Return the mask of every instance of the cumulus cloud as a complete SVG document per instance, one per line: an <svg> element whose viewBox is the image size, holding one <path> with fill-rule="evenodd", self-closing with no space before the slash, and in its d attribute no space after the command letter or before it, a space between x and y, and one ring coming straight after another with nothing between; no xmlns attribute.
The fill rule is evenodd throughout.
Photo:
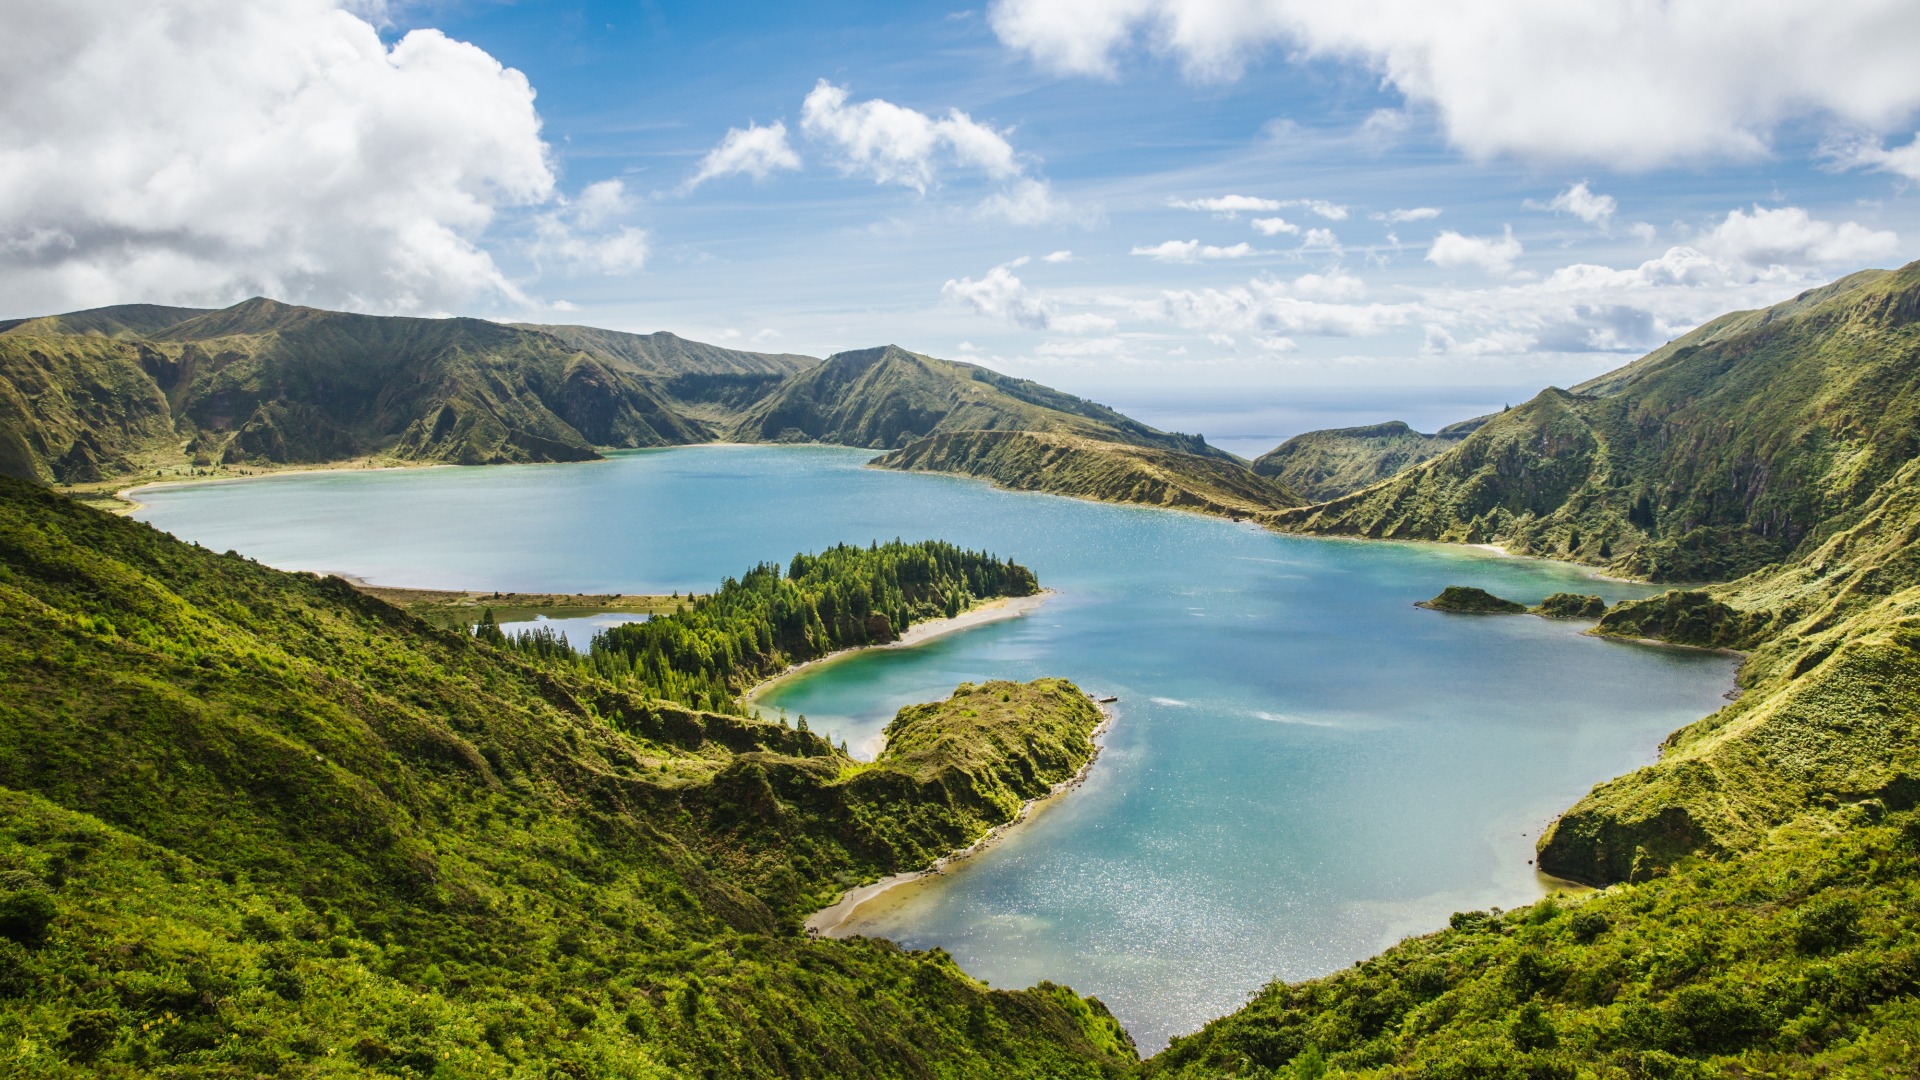
<svg viewBox="0 0 1920 1080"><path fill-rule="evenodd" d="M776 170L800 170L803 162L788 141L788 131L783 121L764 126L751 124L746 128L731 128L721 142L703 158L694 176L683 186L687 191L708 180L733 175L748 175L757 180L764 180Z"/></svg>
<svg viewBox="0 0 1920 1080"><path fill-rule="evenodd" d="M1287 200L1282 206L1297 206L1326 219L1334 221L1342 221L1347 219L1349 210L1346 206L1323 200L1311 199Z"/></svg>
<svg viewBox="0 0 1920 1080"><path fill-rule="evenodd" d="M1244 285L1192 290L1168 290L1139 308L1140 315L1195 330L1267 336L1304 335L1340 337L1374 336L1406 323L1416 315L1411 305L1337 303L1301 297L1297 285L1269 278L1258 278Z"/></svg>
<svg viewBox="0 0 1920 1080"><path fill-rule="evenodd" d="M1614 197L1592 192L1585 180L1570 186L1545 204L1529 200L1524 204L1529 208L1569 214L1587 223L1604 229L1610 224L1612 217L1617 210L1617 203Z"/></svg>
<svg viewBox="0 0 1920 1080"><path fill-rule="evenodd" d="M1251 219L1250 223L1252 227L1263 235L1270 237L1281 234L1297 234L1301 231L1299 226L1291 223L1280 217Z"/></svg>
<svg viewBox="0 0 1920 1080"><path fill-rule="evenodd" d="M1832 117L1879 133L1920 109L1920 7L1903 0L1839 0L1815 6L1791 0L1699 0L1683 4L1628 4L1599 0L1546 4L1504 0L1440 6L1420 0L1355 0L1342 4L1286 0L993 0L989 21L1002 43L1057 71L1113 77L1118 56L1135 45L1177 59L1191 78L1234 79L1254 53L1277 45L1291 57L1350 59L1376 72L1412 103L1434 107L1453 143L1478 156L1509 154L1641 168L1703 158L1760 156L1775 126L1801 116Z"/></svg>
<svg viewBox="0 0 1920 1080"><path fill-rule="evenodd" d="M1241 212L1268 212L1281 209L1284 205L1281 201L1267 198L1239 195L1223 196L1190 200L1172 199L1168 204L1176 208L1209 212L1231 219Z"/></svg>
<svg viewBox="0 0 1920 1080"><path fill-rule="evenodd" d="M1797 268L1861 262L1895 256L1899 250L1899 240L1894 232L1870 229L1855 222L1834 223L1814 219L1806 210L1797 207L1765 208L1755 204L1751 214L1735 209L1702 241L1711 251L1752 266L1781 266Z"/></svg>
<svg viewBox="0 0 1920 1080"><path fill-rule="evenodd" d="M1395 224L1415 222L1437 218L1442 212L1439 208L1431 207L1413 207L1415 208L1395 209L1382 214L1374 215L1376 219Z"/></svg>
<svg viewBox="0 0 1920 1080"><path fill-rule="evenodd" d="M992 268L978 280L969 277L949 280L943 285L942 294L945 299L969 307L979 314L1008 321L1033 330L1055 330L1071 333L1103 332L1116 326L1113 319L1090 313L1060 314L1053 302L1027 287L1012 271L1031 261L1025 256Z"/></svg>
<svg viewBox="0 0 1920 1080"><path fill-rule="evenodd" d="M1223 196L1188 200L1170 199L1169 205L1176 208L1209 212L1228 219L1234 218L1241 212L1271 212L1287 208L1298 207L1330 220L1344 220L1348 215L1348 207L1320 199L1292 199L1284 200L1242 195Z"/></svg>
<svg viewBox="0 0 1920 1080"><path fill-rule="evenodd" d="M1822 148L1822 155L1832 160L1841 168L1864 168L1891 173L1912 181L1920 181L1920 134L1903 147L1888 148L1882 139L1869 135L1857 135L1837 140Z"/></svg>
<svg viewBox="0 0 1920 1080"><path fill-rule="evenodd" d="M572 269L612 275L635 272L643 267L651 249L647 232L633 226L612 224L613 220L631 209L632 202L621 179L610 179L589 185L576 199L559 199L559 207L535 216L531 253L538 262L556 261Z"/></svg>
<svg viewBox="0 0 1920 1080"><path fill-rule="evenodd" d="M983 200L978 209L983 216L1002 220L1014 225L1029 226L1066 222L1086 224L1099 218L1098 211L1069 203L1056 197L1048 181L1023 176L1003 190Z"/></svg>
<svg viewBox="0 0 1920 1080"><path fill-rule="evenodd" d="M1450 230L1444 231L1437 236L1426 255L1426 259L1443 269L1478 268L1489 274L1501 275L1510 271L1514 260L1523 253L1523 245L1513 237L1511 228L1507 226L1502 237L1472 237Z"/></svg>
<svg viewBox="0 0 1920 1080"><path fill-rule="evenodd" d="M1150 257L1157 261L1173 263L1193 263L1201 261L1225 260L1242 258L1257 254L1249 245L1244 242L1224 247L1201 244L1198 240L1181 241L1169 240L1157 245L1132 247L1131 254Z"/></svg>
<svg viewBox="0 0 1920 1080"><path fill-rule="evenodd" d="M877 183L902 185L924 192L934 181L942 161L980 170L993 179L1010 179L1023 173L1013 148L1004 135L955 108L941 119L877 98L851 104L848 90L822 79L803 101L801 130L836 147L843 170L871 176Z"/></svg>
<svg viewBox="0 0 1920 1080"><path fill-rule="evenodd" d="M1057 264L1073 261L1074 257L1072 251L1063 249L1052 252L1042 257L1042 263Z"/></svg>
<svg viewBox="0 0 1920 1080"><path fill-rule="evenodd" d="M503 208L546 203L556 184L528 80L481 50L432 30L415 30L387 47L369 22L324 0L235 5L214 0L162 0L132 5L104 0L15 0L0 8L0 35L13 46L0 74L0 289L24 311L134 300L221 303L253 293L370 310L445 310L479 297L524 300L478 241Z"/></svg>

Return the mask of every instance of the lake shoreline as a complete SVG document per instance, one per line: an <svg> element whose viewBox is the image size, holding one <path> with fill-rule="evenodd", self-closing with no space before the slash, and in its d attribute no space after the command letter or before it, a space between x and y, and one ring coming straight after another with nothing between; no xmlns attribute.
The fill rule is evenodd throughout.
<svg viewBox="0 0 1920 1080"><path fill-rule="evenodd" d="M939 876L955 864L986 851L1028 820L1036 808L1070 792L1084 783L1102 754L1105 737L1117 718L1110 704L1094 700L1103 718L1088 735L1094 747L1087 761L1070 777L1051 786L1048 791L1025 801L1011 819L993 827L972 843L949 852L922 869L893 874L874 882L848 890L833 904L811 914L803 922L808 935L832 938L865 904L898 887L916 881Z"/></svg>
<svg viewBox="0 0 1920 1080"><path fill-rule="evenodd" d="M1049 588L1037 593L1020 597L1002 597L986 600L955 616L911 624L903 634L893 642L848 647L789 667L754 684L740 695L740 702L751 710L755 704L753 699L779 683L801 672L857 654L878 650L912 648L932 640L979 626L1024 616L1036 610L1057 593Z"/></svg>

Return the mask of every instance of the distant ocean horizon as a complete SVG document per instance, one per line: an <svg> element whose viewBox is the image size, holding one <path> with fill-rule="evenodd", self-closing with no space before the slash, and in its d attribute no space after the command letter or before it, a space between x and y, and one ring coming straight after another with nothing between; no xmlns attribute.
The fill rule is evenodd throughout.
<svg viewBox="0 0 1920 1080"><path fill-rule="evenodd" d="M1209 444L1251 460L1273 449L1289 438L1308 431L1366 425L1401 419L1419 431L1430 433L1446 425L1492 413L1534 397L1546 384L1520 386L1328 387L1177 391L1132 389L1095 400L1160 429L1205 435Z"/></svg>

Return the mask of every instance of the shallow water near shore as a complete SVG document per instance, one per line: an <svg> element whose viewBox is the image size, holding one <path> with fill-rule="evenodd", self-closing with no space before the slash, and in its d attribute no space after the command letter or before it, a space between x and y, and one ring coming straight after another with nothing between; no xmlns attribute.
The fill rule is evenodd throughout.
<svg viewBox="0 0 1920 1080"><path fill-rule="evenodd" d="M814 447L704 447L627 453L583 465L310 474L146 491L137 517L218 551L230 548L281 568L346 572L379 584L437 588L650 593L706 589L754 564L843 541L935 537L1017 558L1058 593L1035 612L905 648L854 655L795 674L758 698L858 747L869 745L900 705L944 697L958 681L1060 675L1120 700L1102 758L1083 786L1046 806L989 851L864 905L843 929L949 951L971 973L1008 988L1048 979L1103 998L1147 1051L1236 1007L1270 978L1300 979L1348 965L1404 935L1437 929L1453 910L1526 904L1543 891L1528 861L1539 830L1595 783L1651 761L1666 733L1717 708L1735 670L1733 658L1587 639L1581 623L1434 613L1410 606L1458 583L1530 603L1553 591L1597 592L1611 601L1655 590L1596 579L1574 567L1449 546L1302 539L1196 516L994 490L976 481L863 469L868 452Z"/></svg>

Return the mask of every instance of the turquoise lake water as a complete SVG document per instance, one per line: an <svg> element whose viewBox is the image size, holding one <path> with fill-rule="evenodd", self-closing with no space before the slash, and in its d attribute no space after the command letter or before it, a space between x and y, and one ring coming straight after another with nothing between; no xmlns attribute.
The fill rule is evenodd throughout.
<svg viewBox="0 0 1920 1080"><path fill-rule="evenodd" d="M807 669L761 699L858 746L867 745L901 704L943 698L958 681L1060 675L1122 700L1091 778L985 853L861 908L851 929L950 952L972 974L1008 988L1050 979L1103 998L1147 1051L1236 1007L1269 979L1317 976L1444 924L1451 911L1528 903L1544 890L1528 862L1537 833L1595 783L1651 761L1666 733L1716 709L1733 681L1728 657L1593 640L1577 625L1526 617L1451 616L1411 607L1449 584L1471 584L1526 603L1563 589L1624 598L1653 590L1592 578L1578 568L1450 546L1302 539L1199 516L997 491L975 481L863 469L868 452L813 447L706 447L626 453L580 465L319 473L144 491L140 518L218 551L231 548L280 568L345 572L379 584L553 592L699 592L755 563L843 541L935 537L1017 558L1058 594L1035 613L902 649L870 652Z"/></svg>

